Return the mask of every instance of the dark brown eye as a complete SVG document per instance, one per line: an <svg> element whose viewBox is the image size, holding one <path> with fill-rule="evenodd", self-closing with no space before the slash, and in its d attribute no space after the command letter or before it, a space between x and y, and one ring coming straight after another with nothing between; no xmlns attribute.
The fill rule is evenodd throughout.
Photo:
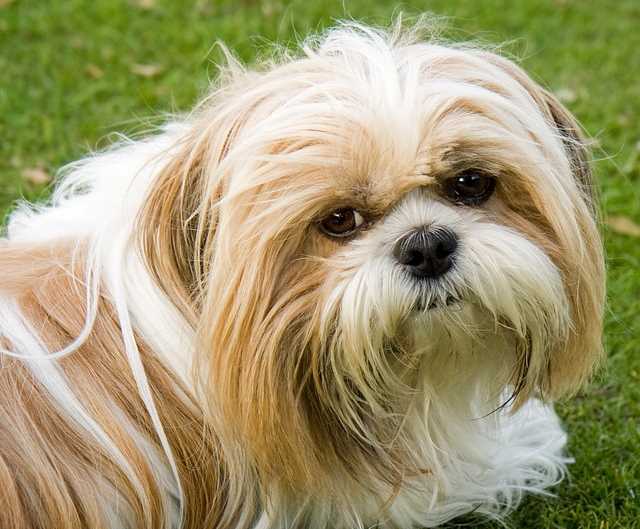
<svg viewBox="0 0 640 529"><path fill-rule="evenodd" d="M320 229L326 234L332 237L336 237L340 238L350 236L363 225L364 220L361 214L352 208L343 208L334 211L326 217L320 223Z"/></svg>
<svg viewBox="0 0 640 529"><path fill-rule="evenodd" d="M495 177L476 170L466 170L453 177L446 180L443 185L443 191L445 196L453 202L466 205L473 206L479 205L486 201L492 194L495 189Z"/></svg>

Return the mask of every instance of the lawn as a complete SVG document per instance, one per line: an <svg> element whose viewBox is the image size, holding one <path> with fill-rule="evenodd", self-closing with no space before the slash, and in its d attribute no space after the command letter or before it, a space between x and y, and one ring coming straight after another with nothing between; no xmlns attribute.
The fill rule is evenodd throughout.
<svg viewBox="0 0 640 529"><path fill-rule="evenodd" d="M216 51L211 47L216 38L226 41L244 60L251 61L269 41L291 43L300 35L323 28L335 19L348 16L384 25L399 8L412 15L428 10L448 19L449 34L457 38L509 43L505 49L518 57L535 78L558 93L596 140L596 166L607 223L603 226L609 261L609 300L605 338L609 357L605 369L576 399L557 406L570 432L570 451L576 460L569 479L556 489L558 498L531 498L507 520L513 529L604 529L640 527L640 235L640 49L640 2L636 0L490 0L447 0L392 2L385 0L203 1L119 0L0 0L0 219L5 215L12 201L22 196L32 199L47 195L47 186L42 183L55 169L91 150L108 144L114 131L139 133L156 124L163 113L188 110L215 74ZM475 527L479 520L465 519L464 523Z"/></svg>

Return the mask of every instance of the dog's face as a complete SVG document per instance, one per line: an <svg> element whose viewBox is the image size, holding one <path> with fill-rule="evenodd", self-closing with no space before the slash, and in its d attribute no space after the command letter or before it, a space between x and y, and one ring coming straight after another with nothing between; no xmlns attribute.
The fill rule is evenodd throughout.
<svg viewBox="0 0 640 529"><path fill-rule="evenodd" d="M293 485L325 485L327 475L378 477L393 483L421 469L414 457L416 436L429 436L429 414L444 402L447 414L489 412L508 398L516 407L534 394L555 397L575 389L588 375L599 356L603 289L603 265L589 172L576 125L560 104L509 61L487 52L418 43L387 43L371 34L367 43L345 30L302 58L259 73L238 73L204 103L193 127L150 199L142 220L146 257L161 284L198 329L203 343L196 366L216 430L226 439L235 439L263 477Z"/></svg>

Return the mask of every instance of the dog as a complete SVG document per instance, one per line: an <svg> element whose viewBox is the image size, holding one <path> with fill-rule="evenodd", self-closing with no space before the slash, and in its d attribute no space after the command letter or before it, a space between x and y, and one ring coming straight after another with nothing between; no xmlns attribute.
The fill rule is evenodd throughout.
<svg viewBox="0 0 640 529"><path fill-rule="evenodd" d="M544 494L567 474L566 435L551 403L584 385L602 358L604 259L587 141L570 112L511 60L478 46L448 43L426 33L424 24L383 30L348 21L304 42L299 52L284 52L249 69L229 55L213 88L189 115L169 122L153 135L120 143L64 168L49 203L16 207L0 245L0 372L0 526L4 529L50 528L161 529L330 529L434 527L470 511L499 519L516 507L525 493Z"/></svg>

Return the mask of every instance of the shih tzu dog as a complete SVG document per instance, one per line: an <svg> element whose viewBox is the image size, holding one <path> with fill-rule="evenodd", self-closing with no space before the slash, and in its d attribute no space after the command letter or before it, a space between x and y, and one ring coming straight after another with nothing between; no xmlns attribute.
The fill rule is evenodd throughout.
<svg viewBox="0 0 640 529"><path fill-rule="evenodd" d="M603 255L587 150L577 124L558 101L509 60L477 47L421 40L419 28L382 31L349 22L305 42L299 54L288 53L250 70L230 58L214 89L189 116L166 125L157 135L120 144L69 166L47 205L20 205L9 218L6 237L0 240L0 528L206 529L341 529L434 527L470 510L498 518L516 506L525 492L541 493L562 479L569 460L564 451L566 436L550 402L579 388L600 360L604 285Z"/></svg>

